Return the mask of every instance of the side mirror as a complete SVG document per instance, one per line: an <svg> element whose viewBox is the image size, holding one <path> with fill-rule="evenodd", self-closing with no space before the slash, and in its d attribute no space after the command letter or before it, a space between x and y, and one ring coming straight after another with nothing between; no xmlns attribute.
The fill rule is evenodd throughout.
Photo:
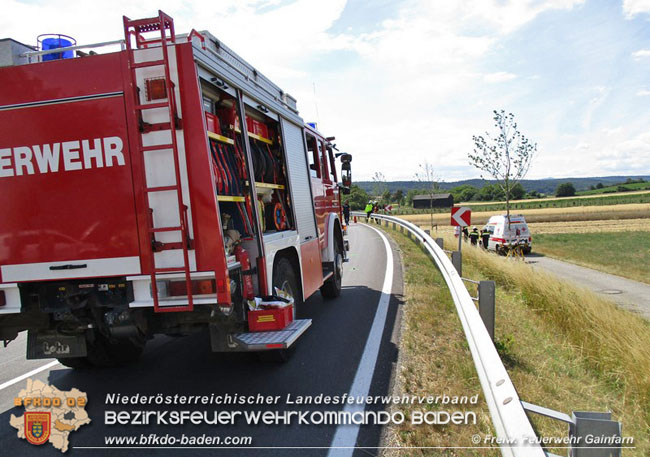
<svg viewBox="0 0 650 457"><path fill-rule="evenodd" d="M345 194L349 194L352 182L351 173L351 167L350 163L352 160L352 155L347 153L336 154L341 159L342 165L341 164L342 178L342 192Z"/></svg>

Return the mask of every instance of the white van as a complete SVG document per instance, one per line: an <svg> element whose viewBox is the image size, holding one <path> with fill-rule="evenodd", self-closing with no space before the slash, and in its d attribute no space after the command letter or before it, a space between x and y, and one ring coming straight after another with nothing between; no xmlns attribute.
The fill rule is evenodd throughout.
<svg viewBox="0 0 650 457"><path fill-rule="evenodd" d="M529 254L532 250L532 237L523 215L511 215L510 218L509 230L508 231L507 217L504 213L504 215L491 216L484 228L484 230L490 231L490 237L488 245L488 249L501 253L503 252L503 246L520 242L524 243L524 253Z"/></svg>

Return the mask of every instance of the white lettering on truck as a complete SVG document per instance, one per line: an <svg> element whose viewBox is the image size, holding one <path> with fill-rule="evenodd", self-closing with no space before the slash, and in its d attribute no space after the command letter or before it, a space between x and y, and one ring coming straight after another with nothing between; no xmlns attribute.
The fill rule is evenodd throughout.
<svg viewBox="0 0 650 457"><path fill-rule="evenodd" d="M124 145L121 138L115 136L88 140L77 140L58 143L28 146L20 146L12 148L0 148L0 178L18 176L49 173L64 171L71 171L94 168L99 168L126 165L123 150Z"/></svg>

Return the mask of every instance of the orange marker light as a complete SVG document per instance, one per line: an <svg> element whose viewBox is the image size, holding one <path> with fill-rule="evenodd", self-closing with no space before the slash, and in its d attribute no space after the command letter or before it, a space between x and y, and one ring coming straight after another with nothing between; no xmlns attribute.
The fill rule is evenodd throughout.
<svg viewBox="0 0 650 457"><path fill-rule="evenodd" d="M158 100L167 98L166 85L165 79L161 78L154 78L145 80L146 92L147 101Z"/></svg>

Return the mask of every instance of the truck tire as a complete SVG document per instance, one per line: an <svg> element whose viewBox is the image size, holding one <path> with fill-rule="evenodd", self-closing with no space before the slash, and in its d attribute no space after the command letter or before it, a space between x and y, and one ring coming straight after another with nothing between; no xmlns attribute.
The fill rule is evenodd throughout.
<svg viewBox="0 0 650 457"><path fill-rule="evenodd" d="M89 361L87 357L70 357L66 358L61 358L57 359L61 365L63 365L69 368L76 369L83 369L91 367L91 363Z"/></svg>
<svg viewBox="0 0 650 457"><path fill-rule="evenodd" d="M292 296L294 300L293 319L297 319L297 313L299 308L302 303L302 295L299 283L296 276L293 265L287 257L281 257L274 265L272 280L273 289L277 288L286 292ZM279 349L260 351L256 353L258 360L263 362L282 363L288 361L292 355L296 342L292 346L287 349Z"/></svg>
<svg viewBox="0 0 650 457"><path fill-rule="evenodd" d="M277 288L287 293L293 297L294 302L293 317L295 319L302 303L302 295L299 281L298 280L292 264L287 257L281 257L276 263L274 267L272 281L273 291L271 291L271 296L275 293L274 289Z"/></svg>
<svg viewBox="0 0 650 457"><path fill-rule="evenodd" d="M136 343L130 340L111 341L99 332L96 332L94 342L88 342L87 350L88 354L86 358L90 364L99 367L109 367L122 365L134 362L138 360L144 350L145 342L140 342Z"/></svg>
<svg viewBox="0 0 650 457"><path fill-rule="evenodd" d="M343 259L342 244L338 236L335 241L334 252L334 274L321 286L320 290L323 297L327 299L332 299L337 297L340 295L342 287Z"/></svg>

